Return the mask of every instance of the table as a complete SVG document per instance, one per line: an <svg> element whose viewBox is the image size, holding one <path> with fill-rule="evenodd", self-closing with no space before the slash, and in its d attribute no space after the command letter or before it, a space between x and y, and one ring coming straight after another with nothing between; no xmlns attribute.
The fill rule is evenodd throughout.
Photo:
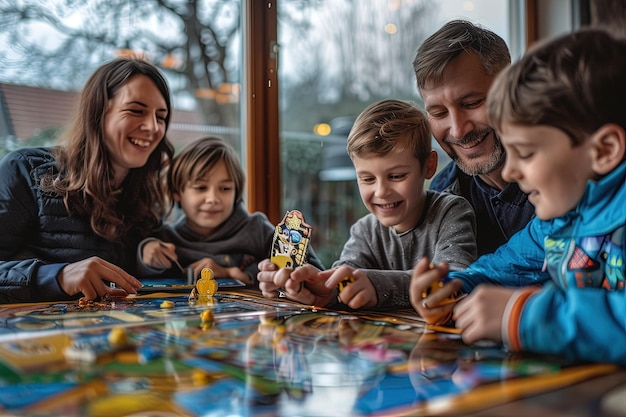
<svg viewBox="0 0 626 417"><path fill-rule="evenodd" d="M470 415L475 416L529 415L554 416L618 416L626 407L626 370L610 364L570 364L559 358L508 353L495 344L465 345L454 330L428 326L408 310L392 313L368 312L337 312L289 302L283 299L267 300L251 289L219 291L214 297L190 304L186 294L158 293L85 305L74 303L0 305L0 414L17 416L348 416Z"/></svg>

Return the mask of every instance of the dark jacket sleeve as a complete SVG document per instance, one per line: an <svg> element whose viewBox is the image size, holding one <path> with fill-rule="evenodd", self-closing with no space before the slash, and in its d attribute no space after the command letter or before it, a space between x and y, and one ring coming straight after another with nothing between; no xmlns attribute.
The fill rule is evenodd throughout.
<svg viewBox="0 0 626 417"><path fill-rule="evenodd" d="M38 205L36 201L36 185L32 175L32 167L26 156L21 153L13 152L4 157L0 162L0 303L67 299L69 296L59 287L56 277L61 269L67 264L46 265L27 249L29 240L37 238L39 221L38 216Z"/></svg>

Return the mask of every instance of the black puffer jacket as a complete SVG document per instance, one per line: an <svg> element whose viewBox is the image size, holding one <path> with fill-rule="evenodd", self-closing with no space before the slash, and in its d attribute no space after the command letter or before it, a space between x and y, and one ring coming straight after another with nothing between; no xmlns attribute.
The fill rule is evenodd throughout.
<svg viewBox="0 0 626 417"><path fill-rule="evenodd" d="M111 243L93 233L89 224L89 219L69 215L61 198L41 192L39 180L44 172L57 173L57 165L49 149L41 148L24 148L10 153L0 160L0 303L34 301L57 301L75 298L70 296L61 289L56 279L61 269L70 263L96 256L121 267L130 273L134 273L135 261L134 257L137 241Z"/></svg>

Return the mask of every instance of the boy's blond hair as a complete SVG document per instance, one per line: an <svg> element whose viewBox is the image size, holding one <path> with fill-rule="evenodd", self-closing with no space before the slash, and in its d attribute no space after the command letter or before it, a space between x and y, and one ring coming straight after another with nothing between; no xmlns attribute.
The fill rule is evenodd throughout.
<svg viewBox="0 0 626 417"><path fill-rule="evenodd" d="M532 48L516 63L502 71L496 78L488 95L487 110L490 123L497 131L501 131L503 123L523 125L542 125L554 127L566 133L574 146L580 145L592 134L605 124L616 123L626 130L626 112L623 107L626 96L626 39L613 37L609 33L599 29L584 29L558 38L539 43Z"/></svg>
<svg viewBox="0 0 626 417"><path fill-rule="evenodd" d="M228 172L235 184L235 204L241 203L243 196L243 190L245 183L245 176L238 156L234 148L222 138L210 136L201 138L185 146L174 158L169 177L170 192L179 194L183 192L188 183L200 178L206 177L210 170L220 161L224 161Z"/></svg>
<svg viewBox="0 0 626 417"><path fill-rule="evenodd" d="M393 150L405 150L411 152L420 163L424 165L432 151L431 142L431 131L425 113L418 108L414 102L394 99L387 99L370 104L357 118L349 134L347 144L347 150L351 160L355 157L384 156Z"/></svg>

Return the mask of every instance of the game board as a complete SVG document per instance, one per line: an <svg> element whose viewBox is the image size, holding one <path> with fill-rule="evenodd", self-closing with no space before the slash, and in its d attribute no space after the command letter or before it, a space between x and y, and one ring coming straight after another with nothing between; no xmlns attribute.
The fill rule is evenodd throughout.
<svg viewBox="0 0 626 417"><path fill-rule="evenodd" d="M417 320L378 313L359 315L347 312L336 312L233 293L218 294L209 303L190 306L186 295L171 297L157 295L116 301L110 304L81 307L73 303L25 305L0 309L0 411L13 416L233 416L390 416L439 414L443 412L463 413L508 400L563 386L613 370L609 365L575 365L557 359L510 354L493 345L471 347L463 344L457 334L434 332ZM110 346L113 329L125 329L128 339L126 345ZM90 357L78 355L74 349L87 341L91 342L97 355ZM161 308L164 300L174 301L173 308ZM94 342L110 341L102 346Z"/></svg>
<svg viewBox="0 0 626 417"><path fill-rule="evenodd" d="M271 301L256 297L252 298L240 295L219 294L212 298L209 305L203 304L191 304L186 294L173 295L157 293L151 296L135 297L92 303L82 307L77 303L30 304L11 308L0 308L0 342L17 339L35 337L52 333L79 331L87 328L91 330L100 329L109 329L113 327L127 327L162 323L166 321L196 319L204 309L209 308L222 318L231 315L260 315L268 311L302 309L294 304ZM174 302L174 308L164 309L160 307L164 300Z"/></svg>

